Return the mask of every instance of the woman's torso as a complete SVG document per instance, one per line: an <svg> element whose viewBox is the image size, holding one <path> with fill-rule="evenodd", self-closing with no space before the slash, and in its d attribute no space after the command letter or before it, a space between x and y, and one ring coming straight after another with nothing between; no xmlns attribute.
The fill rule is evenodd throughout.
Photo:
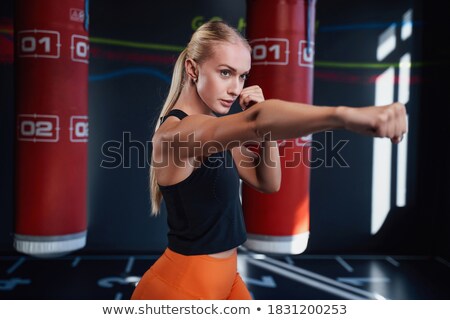
<svg viewBox="0 0 450 320"><path fill-rule="evenodd" d="M163 154L162 148L158 145L154 145L152 157L158 160L159 163L163 163L165 165L155 168L156 179L160 187L174 186L187 179L193 174L195 170L199 170L205 158L204 156L180 159L174 153L168 152L167 154ZM181 120L173 116L167 118L154 135L163 135L167 129L174 125ZM235 248L223 251L208 254L209 256L220 259L229 257L234 254L237 249Z"/></svg>

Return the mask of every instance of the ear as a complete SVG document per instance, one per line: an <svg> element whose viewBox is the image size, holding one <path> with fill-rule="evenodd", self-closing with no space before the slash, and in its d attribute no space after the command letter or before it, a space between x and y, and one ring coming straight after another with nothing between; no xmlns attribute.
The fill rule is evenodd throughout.
<svg viewBox="0 0 450 320"><path fill-rule="evenodd" d="M194 82L196 82L198 77L198 69L197 64L194 60L189 58L185 60L185 68L186 72L190 79Z"/></svg>

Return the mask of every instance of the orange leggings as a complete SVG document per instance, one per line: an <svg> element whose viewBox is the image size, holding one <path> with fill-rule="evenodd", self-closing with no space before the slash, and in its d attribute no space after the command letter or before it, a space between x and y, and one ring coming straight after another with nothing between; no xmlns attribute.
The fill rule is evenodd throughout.
<svg viewBox="0 0 450 320"><path fill-rule="evenodd" d="M237 271L237 252L226 258L215 258L208 255L199 255L187 256L179 254L167 248L164 253L151 267L143 276L136 287L132 295L131 299L161 300L189 300L204 299L223 300L227 299L232 300L251 300L252 298L246 286Z"/></svg>

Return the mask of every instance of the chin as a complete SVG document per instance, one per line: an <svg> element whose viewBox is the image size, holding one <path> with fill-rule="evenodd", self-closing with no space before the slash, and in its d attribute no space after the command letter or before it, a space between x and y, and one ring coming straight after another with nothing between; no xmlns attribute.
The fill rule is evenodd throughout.
<svg viewBox="0 0 450 320"><path fill-rule="evenodd" d="M212 111L217 114L224 115L228 114L230 112L231 108L231 107L229 108L221 106L220 106L216 108L211 108Z"/></svg>

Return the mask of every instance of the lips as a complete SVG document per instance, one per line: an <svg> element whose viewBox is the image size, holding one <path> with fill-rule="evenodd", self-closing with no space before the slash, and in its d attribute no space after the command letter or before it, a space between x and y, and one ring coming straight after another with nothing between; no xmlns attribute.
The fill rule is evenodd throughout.
<svg viewBox="0 0 450 320"><path fill-rule="evenodd" d="M229 108L233 104L234 100L220 99L221 104Z"/></svg>

